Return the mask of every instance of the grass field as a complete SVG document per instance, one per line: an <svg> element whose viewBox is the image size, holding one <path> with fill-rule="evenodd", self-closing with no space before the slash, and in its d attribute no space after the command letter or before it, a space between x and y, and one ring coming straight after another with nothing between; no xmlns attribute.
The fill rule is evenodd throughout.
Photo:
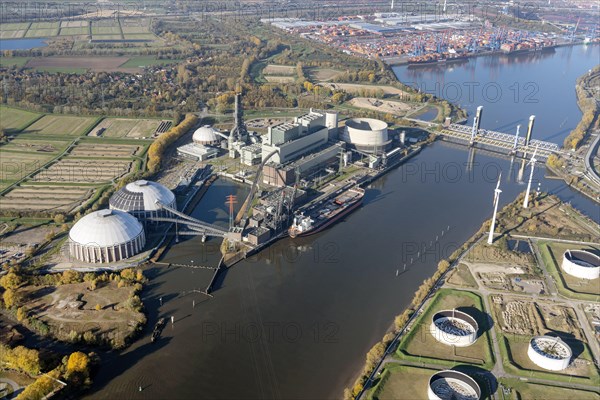
<svg viewBox="0 0 600 400"><path fill-rule="evenodd" d="M600 296L600 279L589 280L576 278L564 272L560 266L562 262L564 252L567 250L574 250L583 249L599 251L600 246L582 246L550 242L537 242L545 265L549 272L555 277L555 281L564 294L578 297L582 295L586 298L598 300Z"/></svg>
<svg viewBox="0 0 600 400"><path fill-rule="evenodd" d="M521 380L503 378L499 380L501 384L512 389L518 393L520 399L534 399L563 400L598 400L600 397L599 393L568 388L564 388L546 385L540 385L521 381ZM512 397L504 399L513 399L517 397L512 396Z"/></svg>
<svg viewBox="0 0 600 400"><path fill-rule="evenodd" d="M25 35L26 38L41 38L52 37L58 35L59 27L52 29L34 29L30 28Z"/></svg>
<svg viewBox="0 0 600 400"><path fill-rule="evenodd" d="M104 137L131 137L135 138L142 137L152 137L157 128L160 124L162 120L150 119L136 119L114 118L106 118L99 123L90 133L89 136L98 136L100 130L104 129L100 135Z"/></svg>
<svg viewBox="0 0 600 400"><path fill-rule="evenodd" d="M456 362L461 362L490 367L494 364L487 329L487 317L483 310L483 305L480 297L472 293L458 290L442 289L435 296L425 311L414 324L409 334L404 337L399 346L396 355L402 359L408 359L425 358L430 361L445 364L452 364ZM479 325L479 337L473 345L461 348L440 343L433 337L430 331L431 320L434 313L441 310L455 308L468 313L476 319Z"/></svg>
<svg viewBox="0 0 600 400"><path fill-rule="evenodd" d="M89 31L87 27L62 27L60 30L59 35L61 36L82 35L88 35Z"/></svg>
<svg viewBox="0 0 600 400"><path fill-rule="evenodd" d="M159 65L166 65L180 62L183 60L175 59L157 59L152 56L142 56L138 57L133 57L118 67L123 68L136 68L152 66Z"/></svg>
<svg viewBox="0 0 600 400"><path fill-rule="evenodd" d="M81 117L57 115L46 115L28 127L23 133L28 134L53 135L68 136L80 136L86 134L89 129L96 123L97 118L91 117Z"/></svg>
<svg viewBox="0 0 600 400"><path fill-rule="evenodd" d="M66 141L49 140L45 138L35 138L27 137L29 138L18 137L0 146L0 152L8 151L29 152L43 154L56 154L64 150L70 142Z"/></svg>
<svg viewBox="0 0 600 400"><path fill-rule="evenodd" d="M426 399L427 395L429 379L436 371L424 368L417 368L406 366L398 366L389 367L382 375L381 380L378 385L367 397L367 399L389 400L406 399Z"/></svg>
<svg viewBox="0 0 600 400"><path fill-rule="evenodd" d="M460 264L454 271L447 280L448 283L463 287L473 288L477 288L477 284L475 280L468 267L464 264Z"/></svg>
<svg viewBox="0 0 600 400"><path fill-rule="evenodd" d="M21 131L35 120L40 117L41 114L36 113L4 106L0 106L0 126L5 129L9 134L16 133Z"/></svg>
<svg viewBox="0 0 600 400"><path fill-rule="evenodd" d="M0 67L4 67L5 68L9 67L14 66L20 67L25 65L30 59L29 57L0 57Z"/></svg>

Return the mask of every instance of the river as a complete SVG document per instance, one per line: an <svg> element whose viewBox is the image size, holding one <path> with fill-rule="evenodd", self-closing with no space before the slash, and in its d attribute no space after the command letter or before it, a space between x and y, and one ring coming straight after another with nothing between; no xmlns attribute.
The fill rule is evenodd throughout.
<svg viewBox="0 0 600 400"><path fill-rule="evenodd" d="M366 353L383 335L398 314L408 305L418 285L432 274L440 258L447 257L491 216L493 191L499 171L503 171L500 204L510 203L525 186L516 180L518 166L480 151L472 157L465 148L438 142L368 187L363 207L321 234L298 240L286 239L228 270L211 299L190 290L204 288L210 277L209 270L152 268L146 272L151 279L143 295L150 321L145 335L122 354L106 355L89 398L198 399L311 399L340 398L343 388L350 385L363 364ZM444 82L493 81L503 84L537 82L539 103L516 104L503 95L496 103L481 103L479 98L459 102L470 111L479 104L485 105L482 127L511 131L517 123L525 124L530 113L539 116L534 137L560 142L582 115L575 104L574 80L592 66L592 59L598 60L598 48L558 48L555 54L507 59L500 56L477 59L473 65L463 65L440 71L395 69L400 80L418 82L439 80ZM248 188L218 179L193 213L211 222L227 225L226 194L237 194L241 200ZM172 247L164 261L216 266L218 241L210 240L202 245L200 238L190 238ZM562 181L545 179L543 166L536 169L535 177L542 190L555 193L598 221L598 206L565 186ZM158 316L175 317L175 324L168 324L159 343L149 344L149 333Z"/></svg>

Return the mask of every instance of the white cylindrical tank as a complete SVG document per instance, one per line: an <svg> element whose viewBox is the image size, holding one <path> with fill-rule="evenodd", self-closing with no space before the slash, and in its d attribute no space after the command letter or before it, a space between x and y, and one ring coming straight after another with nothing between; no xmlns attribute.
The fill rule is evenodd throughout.
<svg viewBox="0 0 600 400"><path fill-rule="evenodd" d="M342 140L359 150L369 153L380 153L386 150L391 141L388 136L388 124L380 120L368 118L354 118L346 121L346 125L342 136Z"/></svg>
<svg viewBox="0 0 600 400"><path fill-rule="evenodd" d="M171 208L176 208L176 199L174 194L166 187L156 182L144 180L139 180L128 184L113 194L109 200L109 208L127 212L141 219L146 220L155 217L168 217L171 213L158 206L157 201L162 204Z"/></svg>
<svg viewBox="0 0 600 400"><path fill-rule="evenodd" d="M454 370L443 370L432 375L429 380L428 391L428 400L477 400L481 399L482 393L481 389L477 382L470 376L464 373Z"/></svg>
<svg viewBox="0 0 600 400"><path fill-rule="evenodd" d="M569 365L572 355L572 351L568 345L558 337L546 336L536 336L530 340L528 351L528 355L532 362L538 366L547 370L556 371L560 371L566 369Z"/></svg>
<svg viewBox="0 0 600 400"><path fill-rule="evenodd" d="M561 268L568 274L575 277L591 280L600 278L600 257L594 253L584 250L568 250L564 253Z"/></svg>
<svg viewBox="0 0 600 400"><path fill-rule="evenodd" d="M326 127L331 130L332 129L337 129L338 127L338 113L334 111L328 111L325 113L326 119Z"/></svg>
<svg viewBox="0 0 600 400"><path fill-rule="evenodd" d="M145 245L145 234L142 224L133 216L125 212L117 210L104 209L89 214L80 219L71 229L69 233L69 250L72 257L78 260L89 263L109 263L132 257L140 253Z"/></svg>
<svg viewBox="0 0 600 400"><path fill-rule="evenodd" d="M471 346L477 340L479 327L477 321L467 313L461 311L455 310L443 310L435 313L432 318L432 322L430 326L430 331L436 340L443 344L461 347Z"/></svg>

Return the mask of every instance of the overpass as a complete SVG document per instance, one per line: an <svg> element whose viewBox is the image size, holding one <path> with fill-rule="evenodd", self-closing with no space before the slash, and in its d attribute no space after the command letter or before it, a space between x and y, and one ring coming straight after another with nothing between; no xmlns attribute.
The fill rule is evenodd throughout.
<svg viewBox="0 0 600 400"><path fill-rule="evenodd" d="M157 201L156 204L159 208L166 210L176 217L151 217L146 219L156 222L170 222L184 225L190 229L186 231L180 232L178 234L189 235L201 235L204 237L220 237L224 238L229 236L229 231L219 226L207 223L187 215L171 207L165 205Z"/></svg>

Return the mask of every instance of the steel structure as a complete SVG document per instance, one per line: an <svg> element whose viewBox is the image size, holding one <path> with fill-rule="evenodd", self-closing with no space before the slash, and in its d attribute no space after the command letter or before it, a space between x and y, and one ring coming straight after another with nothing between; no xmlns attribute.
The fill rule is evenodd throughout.
<svg viewBox="0 0 600 400"><path fill-rule="evenodd" d="M193 232L198 235L218 237L226 237L228 233L228 230L218 226L201 221L176 210L157 201L156 203L159 207L168 211L181 218L167 217L153 217L148 219L159 222L170 222L183 224L192 230L180 234L190 234Z"/></svg>

